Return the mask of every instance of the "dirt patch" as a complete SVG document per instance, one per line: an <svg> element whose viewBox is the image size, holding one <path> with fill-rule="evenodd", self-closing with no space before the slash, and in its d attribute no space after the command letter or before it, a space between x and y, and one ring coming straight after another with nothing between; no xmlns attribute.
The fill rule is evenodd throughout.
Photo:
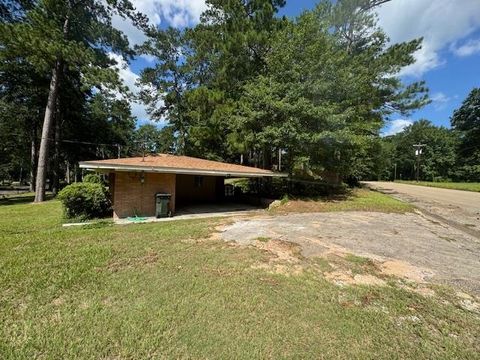
<svg viewBox="0 0 480 360"><path fill-rule="evenodd" d="M430 270L414 266L406 262L398 260L390 260L383 262L380 266L380 270L383 274L393 276L410 280L419 283L425 282L434 275L434 272Z"/></svg>
<svg viewBox="0 0 480 360"><path fill-rule="evenodd" d="M401 280L397 282L397 286L403 289L420 295L424 297L432 297L436 295L435 291L427 286L429 285L427 284L420 284L414 283L410 281L406 283Z"/></svg>
<svg viewBox="0 0 480 360"><path fill-rule="evenodd" d="M65 299L62 297L57 297L59 298L55 298L52 302L53 305L56 306L60 306L64 304L65 304Z"/></svg>
<svg viewBox="0 0 480 360"><path fill-rule="evenodd" d="M298 245L290 242L274 239L262 238L261 240L257 240L252 243L253 246L268 253L269 255L267 262L258 263L251 266L254 269L262 269L275 274L280 274L288 276L301 274L304 270L300 253L300 249Z"/></svg>
<svg viewBox="0 0 480 360"><path fill-rule="evenodd" d="M419 287L411 288L411 287L407 289L425 297L432 297L435 295L435 291L427 287Z"/></svg>
<svg viewBox="0 0 480 360"><path fill-rule="evenodd" d="M255 247L269 252L275 256L271 261L278 262L298 263L300 260L299 258L300 250L298 245L290 242L280 240L276 240L262 241L257 240L255 243Z"/></svg>
<svg viewBox="0 0 480 360"><path fill-rule="evenodd" d="M358 274L354 275L350 270L346 271L339 271L328 272L324 274L326 279L336 284L341 286L348 285L357 285L380 286L385 286L387 282L373 275L367 274Z"/></svg>
<svg viewBox="0 0 480 360"><path fill-rule="evenodd" d="M464 299L460 301L460 307L461 307L465 310L479 314L480 314L480 303L477 302L473 300L468 299Z"/></svg>
<svg viewBox="0 0 480 360"><path fill-rule="evenodd" d="M233 221L229 221L216 226L213 229L213 231L209 239L210 240L221 240L222 238L222 234L227 228L233 224Z"/></svg>
<svg viewBox="0 0 480 360"><path fill-rule="evenodd" d="M297 264L294 265L290 264L268 263L260 263L252 266L251 269L260 269L265 270L269 273L275 274L279 274L287 276L293 276L302 274L304 270L304 266Z"/></svg>

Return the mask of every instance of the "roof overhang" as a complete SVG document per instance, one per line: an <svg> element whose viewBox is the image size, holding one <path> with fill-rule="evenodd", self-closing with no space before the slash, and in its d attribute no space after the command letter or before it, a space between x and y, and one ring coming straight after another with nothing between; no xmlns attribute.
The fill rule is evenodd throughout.
<svg viewBox="0 0 480 360"><path fill-rule="evenodd" d="M101 172L140 172L165 173L191 175L212 176L237 177L250 177L254 178L265 177L287 177L289 174L281 173L267 173L226 171L210 170L194 169L182 168L142 166L134 165L105 164L100 164L93 162L86 161L78 163L80 168Z"/></svg>

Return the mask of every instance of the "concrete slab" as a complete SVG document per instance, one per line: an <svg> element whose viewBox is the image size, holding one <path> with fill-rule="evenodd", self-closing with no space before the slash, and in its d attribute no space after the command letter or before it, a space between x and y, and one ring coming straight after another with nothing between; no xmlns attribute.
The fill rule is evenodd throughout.
<svg viewBox="0 0 480 360"><path fill-rule="evenodd" d="M118 219L114 222L117 224L123 225L135 223L143 223L162 222L183 220L207 218L238 216L259 213L264 211L260 208L247 204L226 203L222 204L209 204L193 205L179 208L175 216L165 218L147 217L140 220L129 220L128 218Z"/></svg>
<svg viewBox="0 0 480 360"><path fill-rule="evenodd" d="M421 270L423 274L428 274L427 280L452 285L480 296L480 242L474 237L470 235L421 213L393 214L362 212L334 212L332 213L308 213L267 216L253 218L239 219L224 228L221 237L226 241L233 241L243 245L252 245L259 237L291 242L300 245L303 257L323 256L329 253L351 253L383 262L393 260L409 264Z"/></svg>

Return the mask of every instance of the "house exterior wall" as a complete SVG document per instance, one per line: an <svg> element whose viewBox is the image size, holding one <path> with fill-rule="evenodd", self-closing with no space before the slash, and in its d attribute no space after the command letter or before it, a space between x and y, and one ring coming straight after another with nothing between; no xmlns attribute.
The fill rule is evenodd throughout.
<svg viewBox="0 0 480 360"><path fill-rule="evenodd" d="M195 203L221 200L224 194L224 177L208 176L203 176L185 175L177 174L176 179L176 190L177 196L176 200L178 205L190 204Z"/></svg>
<svg viewBox="0 0 480 360"><path fill-rule="evenodd" d="M136 215L141 216L155 216L155 193L168 193L172 195L170 203L170 209L174 214L176 201L176 174L149 173L133 172L116 172L109 177L113 179L111 187L114 214L114 218L123 218ZM143 175L143 184L142 180Z"/></svg>

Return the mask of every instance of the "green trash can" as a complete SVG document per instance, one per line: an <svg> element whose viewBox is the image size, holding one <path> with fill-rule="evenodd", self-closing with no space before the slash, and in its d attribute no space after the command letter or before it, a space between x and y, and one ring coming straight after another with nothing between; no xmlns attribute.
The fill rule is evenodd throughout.
<svg viewBox="0 0 480 360"><path fill-rule="evenodd" d="M170 204L171 194L161 193L157 193L155 196L155 203L156 205L155 210L156 208L155 213L157 218L165 217L169 217L172 215L170 209Z"/></svg>

